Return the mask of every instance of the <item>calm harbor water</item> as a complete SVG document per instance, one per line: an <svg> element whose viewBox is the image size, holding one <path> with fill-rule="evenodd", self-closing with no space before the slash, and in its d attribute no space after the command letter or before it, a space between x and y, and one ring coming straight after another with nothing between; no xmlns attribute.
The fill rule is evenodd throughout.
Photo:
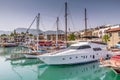
<svg viewBox="0 0 120 80"><path fill-rule="evenodd" d="M20 52L21 48L20 48L14 47L16 48L0 48L0 80L120 80L120 75L115 74L111 69L107 68L99 67L99 63L97 62L90 63L88 64L67 65L57 66L50 66L46 65L39 60L37 59L27 59L11 60L6 60L6 58L10 56L12 54L16 54L16 52Z"/></svg>

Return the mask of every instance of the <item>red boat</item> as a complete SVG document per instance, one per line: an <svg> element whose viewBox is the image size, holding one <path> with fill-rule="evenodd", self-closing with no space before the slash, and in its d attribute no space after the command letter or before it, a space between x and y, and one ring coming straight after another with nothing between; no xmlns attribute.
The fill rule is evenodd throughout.
<svg viewBox="0 0 120 80"><path fill-rule="evenodd" d="M120 60L120 55L115 55L110 58L113 60Z"/></svg>
<svg viewBox="0 0 120 80"><path fill-rule="evenodd" d="M114 55L116 56L112 56L111 59L110 59L115 66L120 68L120 55Z"/></svg>
<svg viewBox="0 0 120 80"><path fill-rule="evenodd" d="M112 68L112 71L113 69L115 73L120 74L120 55L115 55L111 57L110 60L106 60L102 62L102 65L108 67Z"/></svg>
<svg viewBox="0 0 120 80"><path fill-rule="evenodd" d="M52 41L39 41L39 45L42 46L52 46Z"/></svg>

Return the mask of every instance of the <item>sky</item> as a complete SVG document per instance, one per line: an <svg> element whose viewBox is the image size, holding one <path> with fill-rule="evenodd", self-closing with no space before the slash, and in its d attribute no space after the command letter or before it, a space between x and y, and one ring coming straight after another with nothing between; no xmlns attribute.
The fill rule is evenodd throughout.
<svg viewBox="0 0 120 80"><path fill-rule="evenodd" d="M68 29L69 27L71 31L78 31L84 29L84 11L85 7L87 10L87 14L88 28L93 28L97 26L109 24L113 25L116 24L120 24L120 4L120 0L4 0L0 0L0 30L8 31L12 31L17 28L28 28L32 22L35 16L39 13L40 13L40 24L39 28L44 31L49 30L56 30L56 20L58 16L59 18L59 29L65 30L64 23L65 23L64 16L64 5L65 1L69 2L68 3ZM36 24L35 22L31 28L36 28Z"/></svg>

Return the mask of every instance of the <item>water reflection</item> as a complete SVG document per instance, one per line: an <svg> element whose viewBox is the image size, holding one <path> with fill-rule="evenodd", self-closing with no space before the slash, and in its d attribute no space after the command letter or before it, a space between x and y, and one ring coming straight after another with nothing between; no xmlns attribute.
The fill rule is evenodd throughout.
<svg viewBox="0 0 120 80"><path fill-rule="evenodd" d="M109 68L105 68L99 67L99 63L97 62L93 62L95 63L91 63L82 65L78 65L64 66L50 66L40 65L38 68L38 80L118 80L120 79L120 75L116 74Z"/></svg>
<svg viewBox="0 0 120 80"><path fill-rule="evenodd" d="M16 66L30 66L42 63L39 59L20 59L18 60L12 60L11 59L10 64L15 67Z"/></svg>
<svg viewBox="0 0 120 80"><path fill-rule="evenodd" d="M109 70L106 74L104 78L104 80L120 80L120 74L116 74L112 69L109 69Z"/></svg>
<svg viewBox="0 0 120 80"><path fill-rule="evenodd" d="M10 55L11 54L16 53L20 53L24 50L26 49L22 47L10 47L8 48L0 47L0 56Z"/></svg>
<svg viewBox="0 0 120 80"><path fill-rule="evenodd" d="M12 72L15 73L13 74L18 76L14 79L17 80L16 78L18 78L18 80L20 79L21 80L36 80L38 72L37 70L37 66L42 63L41 62L41 61L37 59L22 59L18 60L11 60L9 61L11 65Z"/></svg>
<svg viewBox="0 0 120 80"><path fill-rule="evenodd" d="M104 77L107 71L103 68L101 68L99 67L99 63L97 62L95 62L93 63L81 65L77 65L65 66L45 66L43 67L39 66L38 71L39 72L38 75L38 80L65 80L67 79L70 80L68 79L73 80L101 80L102 78L103 77Z"/></svg>
<svg viewBox="0 0 120 80"><path fill-rule="evenodd" d="M50 66L46 65L39 60L37 59L25 59L13 60L9 60L5 61L5 57L4 56L12 54L17 50L18 51L21 49L19 48L0 48L0 64L2 64L0 70L0 80L118 80L120 79L120 75L115 74L110 68L105 68L99 67L99 63L97 62L87 64L79 65L74 65L54 66Z"/></svg>

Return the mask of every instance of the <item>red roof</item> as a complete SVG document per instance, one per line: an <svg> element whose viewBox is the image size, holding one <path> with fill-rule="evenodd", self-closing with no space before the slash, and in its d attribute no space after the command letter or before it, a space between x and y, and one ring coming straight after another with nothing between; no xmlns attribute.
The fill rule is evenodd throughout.
<svg viewBox="0 0 120 80"><path fill-rule="evenodd" d="M120 27L118 28L109 29L105 32L113 32L120 31Z"/></svg>

